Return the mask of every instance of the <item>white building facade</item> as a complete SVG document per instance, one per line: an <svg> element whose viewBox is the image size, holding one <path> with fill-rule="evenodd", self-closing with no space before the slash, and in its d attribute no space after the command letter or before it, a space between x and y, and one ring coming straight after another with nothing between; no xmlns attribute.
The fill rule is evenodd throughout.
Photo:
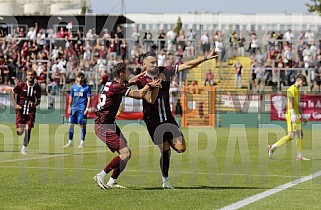
<svg viewBox="0 0 321 210"><path fill-rule="evenodd" d="M170 30L177 25L176 24L179 15L183 24L183 29L192 29L196 31L202 30L207 31L220 30L228 32L229 31L247 31L251 30L256 31L285 31L288 29L292 29L292 31L301 31L310 29L314 31L318 30L321 25L321 17L314 14L292 13L265 13L249 14L227 13L171 13L159 14L137 13L126 13L126 17L134 21L135 23L127 26L136 28L140 31L150 30L155 31L162 29L166 31Z"/></svg>
<svg viewBox="0 0 321 210"><path fill-rule="evenodd" d="M0 0L0 14L3 15L53 15L58 14L62 15L64 14L73 15L77 15L81 14L82 0L9 0L11 1L5 0Z"/></svg>

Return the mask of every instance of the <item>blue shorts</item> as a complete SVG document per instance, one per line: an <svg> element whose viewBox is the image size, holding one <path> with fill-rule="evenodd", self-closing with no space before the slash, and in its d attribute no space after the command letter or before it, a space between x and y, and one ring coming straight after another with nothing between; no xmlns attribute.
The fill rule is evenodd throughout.
<svg viewBox="0 0 321 210"><path fill-rule="evenodd" d="M72 108L68 123L78 124L83 125L87 124L87 117L88 116L84 115L85 108L83 109L76 108Z"/></svg>

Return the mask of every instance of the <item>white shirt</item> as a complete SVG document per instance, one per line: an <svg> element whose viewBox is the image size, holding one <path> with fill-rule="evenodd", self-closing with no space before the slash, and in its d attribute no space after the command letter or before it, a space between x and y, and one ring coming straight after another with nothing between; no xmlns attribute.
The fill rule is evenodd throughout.
<svg viewBox="0 0 321 210"><path fill-rule="evenodd" d="M158 66L165 66L165 57L167 56L163 55L157 55L158 61Z"/></svg>

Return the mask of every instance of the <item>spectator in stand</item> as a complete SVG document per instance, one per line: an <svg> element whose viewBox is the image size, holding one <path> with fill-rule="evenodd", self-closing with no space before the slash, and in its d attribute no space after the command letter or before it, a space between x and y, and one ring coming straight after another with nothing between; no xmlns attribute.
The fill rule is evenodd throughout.
<svg viewBox="0 0 321 210"><path fill-rule="evenodd" d="M63 27L60 27L60 29L57 33L57 38L60 39L64 39L65 38L65 34L64 29Z"/></svg>
<svg viewBox="0 0 321 210"><path fill-rule="evenodd" d="M38 64L37 81L39 85L41 88L42 95L46 95L47 94L46 92L46 88L47 80L46 82L47 76L47 67L41 63L38 63Z"/></svg>
<svg viewBox="0 0 321 210"><path fill-rule="evenodd" d="M251 55L255 55L259 47L259 41L256 34L254 33L252 33L251 38L250 49L250 53Z"/></svg>
<svg viewBox="0 0 321 210"><path fill-rule="evenodd" d="M122 42L120 41L125 38L125 36L123 30L120 26L118 26L116 31L117 31L115 35L115 39L117 44L117 49L116 47L117 51L117 56L120 56L121 55L120 48L121 50L120 46Z"/></svg>
<svg viewBox="0 0 321 210"><path fill-rule="evenodd" d="M286 33L284 35L285 42L286 40L288 43L292 43L292 41L294 38L294 34L293 34L291 29L288 29Z"/></svg>
<svg viewBox="0 0 321 210"><path fill-rule="evenodd" d="M310 64L310 63L312 60L312 54L308 45L306 44L304 47L304 49L302 53L304 64L304 68L309 68Z"/></svg>
<svg viewBox="0 0 321 210"><path fill-rule="evenodd" d="M203 55L203 56L207 56L209 52L210 48L210 43L209 36L207 32L203 32L203 34L200 39L201 43L201 47Z"/></svg>
<svg viewBox="0 0 321 210"><path fill-rule="evenodd" d="M213 86L215 84L214 79L214 74L211 70L210 68L206 74L205 79L204 85L205 87L208 82L209 84L209 86Z"/></svg>
<svg viewBox="0 0 321 210"><path fill-rule="evenodd" d="M278 48L281 50L283 49L283 44L284 46L283 39L283 35L281 31L278 31L276 36L276 40Z"/></svg>
<svg viewBox="0 0 321 210"><path fill-rule="evenodd" d="M87 40L85 43L84 51L85 49L85 51L83 55L83 59L86 61L89 61L91 58L91 50L92 48L89 41Z"/></svg>
<svg viewBox="0 0 321 210"><path fill-rule="evenodd" d="M179 45L178 44L177 49L176 53L175 53L178 58L182 59L184 56L184 51L181 45Z"/></svg>
<svg viewBox="0 0 321 210"><path fill-rule="evenodd" d="M258 50L255 56L255 61L258 66L263 66L264 64L264 57L261 52L262 51Z"/></svg>
<svg viewBox="0 0 321 210"><path fill-rule="evenodd" d="M45 40L46 36L44 32L44 29L40 29L37 35L37 43L39 46L40 50L42 50L44 45L46 44L46 41Z"/></svg>
<svg viewBox="0 0 321 210"><path fill-rule="evenodd" d="M131 37L135 46L138 47L139 47L140 43L140 34L137 29L133 29L133 33L132 33Z"/></svg>
<svg viewBox="0 0 321 210"><path fill-rule="evenodd" d="M153 36L151 32L149 31L151 30L147 30L147 32L145 32L143 39L144 46L147 51L151 51L151 47L153 43L153 39L152 41Z"/></svg>
<svg viewBox="0 0 321 210"><path fill-rule="evenodd" d="M225 58L224 59L225 55L225 47L222 39L221 38L217 38L215 42L215 51L218 55L218 59L216 63L216 67L218 68Z"/></svg>
<svg viewBox="0 0 321 210"><path fill-rule="evenodd" d="M116 65L117 64L117 60L116 59L112 54L110 58L110 59L107 64L107 73L109 80L113 80L113 75L111 71L112 67Z"/></svg>
<svg viewBox="0 0 321 210"><path fill-rule="evenodd" d="M62 90L66 89L65 88L66 82L66 72L67 74L66 68L67 62L64 57L65 56L62 56L59 61L57 67L59 68L60 76L60 80L59 84L62 85Z"/></svg>
<svg viewBox="0 0 321 210"><path fill-rule="evenodd" d="M243 58L245 51L245 47L244 49L245 45L245 41L246 41L242 34L239 35L241 36L239 36L237 41L238 45L237 54L238 56L242 56Z"/></svg>
<svg viewBox="0 0 321 210"><path fill-rule="evenodd" d="M162 48L160 52L157 56L158 62L158 66L165 66L165 61L166 57L165 52Z"/></svg>
<svg viewBox="0 0 321 210"><path fill-rule="evenodd" d="M59 90L60 74L60 70L58 66L55 62L56 61L51 62L55 64L52 65L52 84L51 82L52 90L53 90L52 93L53 95L57 95L59 94Z"/></svg>
<svg viewBox="0 0 321 210"><path fill-rule="evenodd" d="M235 31L231 33L230 36L229 40L230 46L230 47L231 53L230 51L230 56L235 57L236 55L237 44L238 36L236 32Z"/></svg>
<svg viewBox="0 0 321 210"><path fill-rule="evenodd" d="M265 69L264 65L258 64L257 65L255 69L256 78L257 92L259 93L263 93L265 84Z"/></svg>
<svg viewBox="0 0 321 210"><path fill-rule="evenodd" d="M292 67L293 57L292 53L292 49L291 47L287 47L284 51L283 55L284 61L284 62L287 66Z"/></svg>
<svg viewBox="0 0 321 210"><path fill-rule="evenodd" d="M29 40L33 40L36 39L37 35L38 25L38 23L36 22L34 27L30 27L30 28L26 36L26 38L31 39Z"/></svg>
<svg viewBox="0 0 321 210"><path fill-rule="evenodd" d="M179 45L184 52L186 44L186 39L185 34L183 30L180 30L179 33L176 38L177 47L179 47Z"/></svg>
<svg viewBox="0 0 321 210"><path fill-rule="evenodd" d="M7 56L1 56L0 59L0 71L2 79L1 83L4 84L8 85L9 83L9 70Z"/></svg>
<svg viewBox="0 0 321 210"><path fill-rule="evenodd" d="M321 77L321 55L318 55L317 58L317 60L315 64L315 71L314 69L315 73L314 71L315 78L314 83L314 90L320 93Z"/></svg>
<svg viewBox="0 0 321 210"><path fill-rule="evenodd" d="M311 57L311 61L313 64L316 60L318 52L317 51L317 47L315 45L314 41L313 41L310 46Z"/></svg>
<svg viewBox="0 0 321 210"><path fill-rule="evenodd" d="M18 26L19 31L18 29L19 32L18 37L20 38L24 38L26 35L24 30L25 29L21 27L20 29Z"/></svg>
<svg viewBox="0 0 321 210"><path fill-rule="evenodd" d="M160 45L160 49L164 49L165 47L165 41L166 35L163 29L161 29L158 34L157 40L158 38L158 43L156 43Z"/></svg>
<svg viewBox="0 0 321 210"><path fill-rule="evenodd" d="M102 72L106 72L107 68L107 60L101 56L100 57L97 62L97 67L98 67L97 69L99 74L104 73Z"/></svg>
<svg viewBox="0 0 321 210"><path fill-rule="evenodd" d="M309 31L305 32L304 38L305 44L312 44L313 41L314 43L314 37L315 37L313 32L309 29L307 30Z"/></svg>
<svg viewBox="0 0 321 210"><path fill-rule="evenodd" d="M177 33L175 32L175 28L171 29L173 30L168 31L166 35L167 41L167 53L174 52L176 49L176 39Z"/></svg>
<svg viewBox="0 0 321 210"><path fill-rule="evenodd" d="M111 43L110 43L108 55L109 53L110 57L112 57L116 58L117 54L117 47L115 41L115 39L111 39Z"/></svg>
<svg viewBox="0 0 321 210"><path fill-rule="evenodd" d="M121 43L122 42L120 46L121 48L121 58L124 62L125 61L127 57L127 53L128 47L125 39L122 39Z"/></svg>
<svg viewBox="0 0 321 210"><path fill-rule="evenodd" d="M188 31L186 38L187 38L186 48L188 49L186 49L187 53L187 56L194 57L195 53L195 47L196 37L196 33L191 29L189 29L189 33Z"/></svg>
<svg viewBox="0 0 321 210"><path fill-rule="evenodd" d="M233 86L237 87L242 88L242 68L243 68L240 62L241 61L237 61L234 66L235 70L235 85Z"/></svg>

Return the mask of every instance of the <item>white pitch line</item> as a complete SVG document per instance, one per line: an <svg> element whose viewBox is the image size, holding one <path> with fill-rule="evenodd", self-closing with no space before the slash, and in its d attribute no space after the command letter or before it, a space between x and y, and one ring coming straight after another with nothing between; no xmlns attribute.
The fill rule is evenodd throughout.
<svg viewBox="0 0 321 210"><path fill-rule="evenodd" d="M255 195L242 200L231 204L220 209L223 210L232 210L241 208L255 202L282 191L288 189L297 185L318 177L321 176L321 171L317 171L319 172L314 173L311 175L303 177L287 183L274 188Z"/></svg>
<svg viewBox="0 0 321 210"><path fill-rule="evenodd" d="M91 171L95 171L98 169L96 168L64 168L50 167L46 167L28 166L22 166L24 167L16 166L0 166L0 168L14 168L35 169L39 169L58 170L78 170ZM176 172L176 173L191 174L210 175L219 175L236 176L240 176L249 175L247 174L235 174L221 173L217 173L199 172L194 172L184 171ZM252 176L260 177L264 176L273 177L294 178L301 177L299 176L294 176L276 175L266 175L256 174L252 174ZM148 170L150 171L142 170L129 170L125 169L126 172L131 172L150 173L157 173L161 171L156 171Z"/></svg>
<svg viewBox="0 0 321 210"><path fill-rule="evenodd" d="M99 150L97 151L91 151L79 153L75 153L67 154L69 153L64 154L60 154L54 155L45 156L29 158L22 158L18 159L6 160L0 161L0 163L15 162L20 161L33 160L49 158L57 157L61 157L74 155L85 154L96 153L105 152L109 150Z"/></svg>
<svg viewBox="0 0 321 210"><path fill-rule="evenodd" d="M75 155L88 154L95 153L106 152L111 151L108 149L104 149L106 150L91 151L79 153L75 153L67 154L69 153L64 154L60 154L54 155L45 156L29 158L24 158L8 160L4 160L0 161L0 163L14 162L19 161L33 160L49 158L57 157L61 157ZM155 145L145 145L143 146L139 146L131 147L132 149L137 148L150 147ZM36 154L35 152L34 154Z"/></svg>

